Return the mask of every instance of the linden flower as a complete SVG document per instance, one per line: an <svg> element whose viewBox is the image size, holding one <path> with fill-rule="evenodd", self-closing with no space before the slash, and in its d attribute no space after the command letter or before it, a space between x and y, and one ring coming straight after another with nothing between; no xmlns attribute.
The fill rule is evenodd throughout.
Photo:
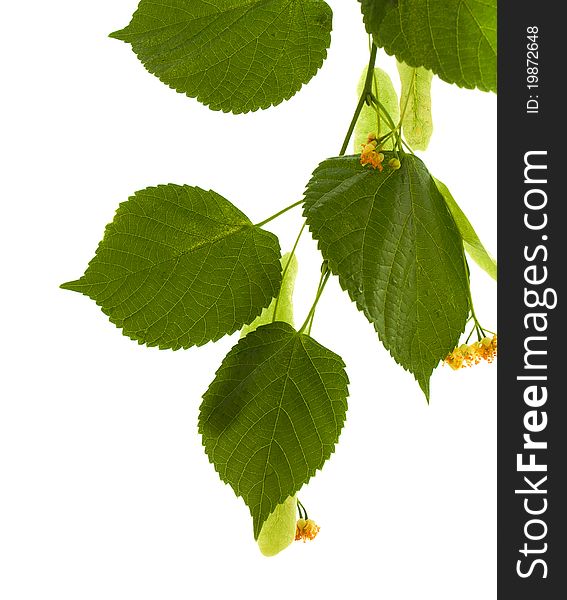
<svg viewBox="0 0 567 600"><path fill-rule="evenodd" d="M308 540L313 540L317 535L320 529L320 527L311 519L303 519L301 518L297 520L296 528L295 541L302 540L304 542Z"/></svg>
<svg viewBox="0 0 567 600"><path fill-rule="evenodd" d="M392 158L388 163L389 167L394 170L397 170L401 168L401 163L399 159L397 158Z"/></svg>
<svg viewBox="0 0 567 600"><path fill-rule="evenodd" d="M377 150L377 146L376 135L371 133L368 137L366 144L362 144L362 149L360 161L362 165L370 164L372 167L381 171L383 170L382 162L384 161L384 155Z"/></svg>
<svg viewBox="0 0 567 600"><path fill-rule="evenodd" d="M456 370L460 368L468 367L477 364L482 360L486 360L488 363L492 363L497 354L497 334L491 338L485 337L481 340L470 345L464 344L455 349L445 358L444 363L448 364L452 369Z"/></svg>
<svg viewBox="0 0 567 600"><path fill-rule="evenodd" d="M376 152L376 146L372 144L368 144L364 146L362 153L360 161L362 165L370 164L374 169L383 170L382 163L384 159L384 155L380 152Z"/></svg>

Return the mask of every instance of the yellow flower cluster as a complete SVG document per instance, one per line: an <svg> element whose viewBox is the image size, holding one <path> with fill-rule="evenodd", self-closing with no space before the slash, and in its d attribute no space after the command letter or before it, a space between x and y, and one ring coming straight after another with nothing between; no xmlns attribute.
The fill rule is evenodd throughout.
<svg viewBox="0 0 567 600"><path fill-rule="evenodd" d="M361 164L364 165L368 164L379 171L383 171L383 164L385 157L378 146L378 142L375 134L371 133L368 136L366 143L361 145L362 149L360 160ZM401 166L400 160L394 157L389 160L388 165L392 170L398 170Z"/></svg>
<svg viewBox="0 0 567 600"><path fill-rule="evenodd" d="M360 161L362 165L370 164L374 169L383 170L382 162L384 161L384 154L376 149L378 145L375 134L370 133L368 137L366 144L362 144L362 149Z"/></svg>
<svg viewBox="0 0 567 600"><path fill-rule="evenodd" d="M313 540L319 532L320 528L312 519L303 519L301 518L297 520L296 529L295 540L303 540L304 542L307 540Z"/></svg>
<svg viewBox="0 0 567 600"><path fill-rule="evenodd" d="M481 360L485 360L490 363L493 361L497 354L497 336L495 335L491 338L485 337L481 340L469 345L464 344L455 349L445 358L444 363L448 364L454 370L478 364Z"/></svg>

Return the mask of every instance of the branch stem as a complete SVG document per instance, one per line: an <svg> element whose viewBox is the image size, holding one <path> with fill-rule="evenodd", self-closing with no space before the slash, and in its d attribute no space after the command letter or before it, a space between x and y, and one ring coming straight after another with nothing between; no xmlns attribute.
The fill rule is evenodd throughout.
<svg viewBox="0 0 567 600"><path fill-rule="evenodd" d="M367 69L365 83L351 122L339 154L339 156L344 156L346 152L357 122L360 115L365 104L369 103L369 96L372 92L373 77L377 53L377 46L372 43L369 62Z"/></svg>

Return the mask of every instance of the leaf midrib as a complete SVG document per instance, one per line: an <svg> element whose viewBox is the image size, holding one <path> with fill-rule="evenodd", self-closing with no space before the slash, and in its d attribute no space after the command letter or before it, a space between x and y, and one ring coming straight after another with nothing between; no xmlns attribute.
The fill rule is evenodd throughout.
<svg viewBox="0 0 567 600"><path fill-rule="evenodd" d="M269 356L248 373L230 392L224 399L223 402L226 401L234 395L248 380L257 371L274 358L285 350L289 344L293 342L293 338L292 338L275 352ZM227 424L226 427L217 434L215 443L211 450L211 454L215 451L220 439L230 424ZM263 387L259 392L249 399L247 403L242 406L240 410L244 410L250 403L254 401L257 395L265 390ZM206 424L211 418L217 407L216 406L202 422L202 424ZM227 458L227 465L232 455Z"/></svg>
<svg viewBox="0 0 567 600"><path fill-rule="evenodd" d="M294 355L297 346L298 336L294 335L291 341L293 345L291 349L289 360L285 375L285 379L280 397L277 406L277 412L274 420L274 424L270 438L268 448L268 454L266 458L262 480L262 487L260 495L260 511L262 510L265 493L266 475L273 446L275 442L275 435L282 408L283 401L289 380L290 380L290 370ZM255 538L257 538L261 529L255 526ZM242 472L244 473L244 468Z"/></svg>
<svg viewBox="0 0 567 600"><path fill-rule="evenodd" d="M252 231L257 227L252 224L243 224L229 229L228 233L214 237L215 238L205 240L189 248L181 250L169 257L159 262L154 262L146 267L132 271L105 282L107 286L118 281L134 276L159 267L171 261L175 261L178 263L185 257L195 252L208 245L212 246L224 239L226 239L246 229ZM93 284L89 282L79 283L86 278L86 272L85 275L75 282L70 282L70 284L77 284L77 287L82 286L89 286ZM128 252L122 248L104 248L108 252ZM116 232L109 236L108 239L120 235L130 235L130 232ZM149 260L147 257L140 255L134 255L145 260ZM155 240L150 240L147 238L142 238L155 243L160 243ZM127 253L133 254L131 251ZM99 256L97 252L96 258Z"/></svg>
<svg viewBox="0 0 567 600"><path fill-rule="evenodd" d="M223 399L223 403L227 402L244 386L246 382L268 363L273 360L280 354L288 349L290 344L292 344L287 370L278 379L285 377L284 385L277 404L270 411L277 410L271 435L266 447L268 447L268 454L264 467L264 475L262 479L262 489L260 493L259 507L261 506L265 495L265 477L272 449L277 443L275 433L281 411L286 412L283 406L283 402L287 385L290 379L291 365L300 344L318 376L320 382L326 393L327 400L332 407L332 402L322 377L305 348L302 335L294 332L289 340L247 374ZM215 442L209 451L210 455L214 454L220 440L230 425L229 422L216 436ZM239 410L244 410L256 400L257 396L264 392L265 387L257 391ZM309 469L309 464L301 442L296 433L296 438L307 469ZM247 464L242 469L238 481L234 483L235 489L240 496L240 482L246 470ZM236 447L226 459L223 470L225 472L236 449ZM245 438L249 431L258 425L258 421L254 421L240 438ZM315 431L319 440L323 455L325 446L315 426ZM214 408L203 422L201 426L209 421L218 406ZM336 428L338 428L336 411L332 410ZM308 402L303 398L307 410L311 414ZM274 382L270 381L268 386ZM313 416L311 418L315 424Z"/></svg>

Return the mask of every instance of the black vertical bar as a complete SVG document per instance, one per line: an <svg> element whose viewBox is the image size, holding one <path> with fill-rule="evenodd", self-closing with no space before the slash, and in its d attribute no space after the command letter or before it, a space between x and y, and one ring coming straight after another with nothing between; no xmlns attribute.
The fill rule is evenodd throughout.
<svg viewBox="0 0 567 600"><path fill-rule="evenodd" d="M561 217L567 203L564 181L567 177L567 166L562 149L567 110L565 86L565 44L567 33L562 16L562 3L508 0L498 2L498 167L499 296L498 303L499 339L498 396L498 598L541 600L567 598L567 395L565 389L567 339L564 321L560 322L567 298L564 292L567 275L567 230ZM542 168L530 168L524 173L526 162ZM529 308L539 300L543 305ZM553 308L556 293L558 305Z"/></svg>

